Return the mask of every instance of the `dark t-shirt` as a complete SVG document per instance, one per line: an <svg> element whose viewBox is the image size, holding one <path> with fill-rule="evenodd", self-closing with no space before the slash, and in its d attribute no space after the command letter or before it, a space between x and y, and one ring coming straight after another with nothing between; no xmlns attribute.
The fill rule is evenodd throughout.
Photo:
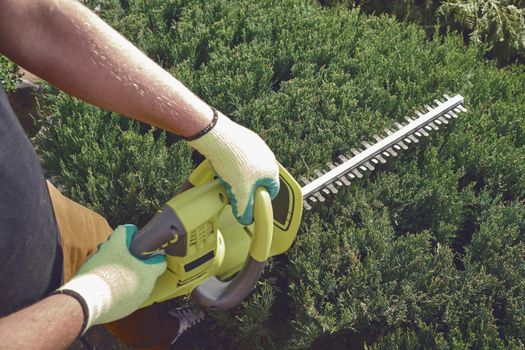
<svg viewBox="0 0 525 350"><path fill-rule="evenodd" d="M0 317L8 314L41 299L60 285L62 277L62 256L57 229L47 188L41 167L32 145L23 130L10 106L3 90L0 85Z"/></svg>

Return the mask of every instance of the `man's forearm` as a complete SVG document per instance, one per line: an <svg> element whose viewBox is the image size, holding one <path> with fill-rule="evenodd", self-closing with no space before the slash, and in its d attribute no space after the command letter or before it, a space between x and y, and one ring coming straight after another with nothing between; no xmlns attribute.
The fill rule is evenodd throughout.
<svg viewBox="0 0 525 350"><path fill-rule="evenodd" d="M0 51L21 66L41 77L66 92L103 108L131 117L184 136L192 136L209 124L213 115L211 109L177 80L151 60L98 17L78 2L69 0L0 0Z"/></svg>
<svg viewBox="0 0 525 350"><path fill-rule="evenodd" d="M29 349L65 349L75 340L79 333L83 323L84 317L81 305L76 299L68 295L58 294L49 297L33 305L8 316L0 319L0 337L1 341L0 348L8 350Z"/></svg>

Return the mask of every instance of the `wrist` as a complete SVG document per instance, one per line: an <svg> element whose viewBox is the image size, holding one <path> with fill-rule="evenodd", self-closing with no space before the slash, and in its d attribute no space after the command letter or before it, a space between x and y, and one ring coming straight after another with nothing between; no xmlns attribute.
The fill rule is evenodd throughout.
<svg viewBox="0 0 525 350"><path fill-rule="evenodd" d="M189 145L200 153L206 158L215 166L220 165L216 162L220 162L224 167L232 169L239 163L245 163L245 156L235 141L243 140L246 136L243 136L245 128L229 119L228 117L218 111L212 125L210 122L210 127L202 131L202 135L187 140ZM249 141L245 139L245 143L248 145Z"/></svg>
<svg viewBox="0 0 525 350"><path fill-rule="evenodd" d="M183 138L187 141L193 141L198 139L206 134L214 128L217 123L219 117L219 113L215 108L211 107L210 107L213 113L213 116L211 120L207 125L206 127L205 127L195 134L191 136L185 137Z"/></svg>
<svg viewBox="0 0 525 350"><path fill-rule="evenodd" d="M72 299L76 300L76 302L80 307L82 315L82 322L78 331L77 338L83 335L88 329L89 309L84 299L81 295L74 291L70 290L61 290L59 289L52 293L49 297L60 296L66 296Z"/></svg>

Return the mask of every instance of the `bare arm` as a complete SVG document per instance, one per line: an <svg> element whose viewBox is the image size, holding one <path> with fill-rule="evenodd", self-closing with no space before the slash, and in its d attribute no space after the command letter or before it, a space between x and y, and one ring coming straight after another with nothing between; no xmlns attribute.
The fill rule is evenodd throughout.
<svg viewBox="0 0 525 350"><path fill-rule="evenodd" d="M65 349L75 340L79 333L84 319L82 308L78 301L73 297L62 294L51 296L31 306L6 317L0 319L0 335L1 343L0 347L7 350L28 349Z"/></svg>
<svg viewBox="0 0 525 350"><path fill-rule="evenodd" d="M201 100L171 75L160 67L93 13L75 0L0 0L0 52L18 64L68 93L98 106L127 116L184 136L192 136L209 124L213 115L210 107Z"/></svg>

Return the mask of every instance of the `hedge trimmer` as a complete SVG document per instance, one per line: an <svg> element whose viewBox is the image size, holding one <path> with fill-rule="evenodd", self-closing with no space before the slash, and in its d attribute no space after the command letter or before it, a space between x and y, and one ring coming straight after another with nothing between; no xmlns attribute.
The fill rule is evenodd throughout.
<svg viewBox="0 0 525 350"><path fill-rule="evenodd" d="M226 310L239 305L255 286L269 257L286 252L293 243L300 225L303 209L310 210L315 203L325 201L326 196L338 192L338 187L350 185L353 180L363 177L363 173L374 170L376 165L384 163L439 128L467 110L463 107L463 97L459 95L452 97L445 95L443 100L435 100L434 106L425 106L426 112L417 112L417 118L406 118L406 124L396 123L397 131L386 129L384 137L374 135L375 143L363 142L363 149L352 149L353 157L340 156L338 163L329 163L326 171L314 171L316 178L302 177L303 187L280 164L280 192L272 203L265 189L258 189L255 194L254 223L249 226L243 226L236 221L229 206L225 188L219 182L209 163L205 161L195 169L183 190L164 205L147 225L136 234L131 245L132 254L143 259L163 251L166 255L168 269L158 280L153 292L143 306L190 294L195 301L205 307Z"/></svg>

